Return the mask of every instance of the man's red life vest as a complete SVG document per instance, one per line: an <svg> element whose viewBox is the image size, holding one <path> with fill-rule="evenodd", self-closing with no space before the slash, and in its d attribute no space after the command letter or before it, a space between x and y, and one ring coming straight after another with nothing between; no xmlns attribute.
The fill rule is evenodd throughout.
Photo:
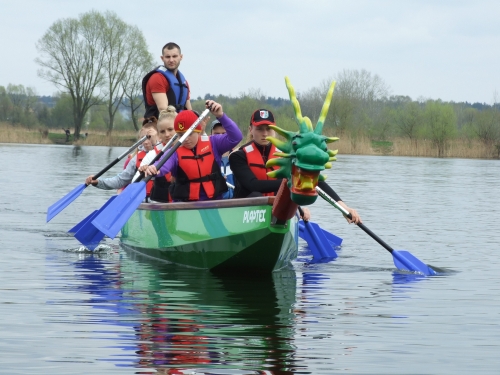
<svg viewBox="0 0 500 375"><path fill-rule="evenodd" d="M246 155L247 162L251 171L255 176L259 180L275 180L276 178L269 177L266 173L277 169L280 167L274 166L275 167L266 168L263 157L260 151L255 146L254 142L252 142L247 145L242 147L242 148ZM275 146L271 143L271 148L269 154L268 160L275 158L274 153L278 152ZM272 192L267 193L262 193L263 196L272 196L276 195Z"/></svg>
<svg viewBox="0 0 500 375"><path fill-rule="evenodd" d="M216 162L213 153L211 143L208 136L204 141L201 136L196 146L196 154L190 149L183 147L177 149L178 164L177 175L172 195L173 200L188 201L197 201L200 197L200 190L202 185L206 194L209 199L215 199L221 194L227 190L225 180L221 172L220 167Z"/></svg>

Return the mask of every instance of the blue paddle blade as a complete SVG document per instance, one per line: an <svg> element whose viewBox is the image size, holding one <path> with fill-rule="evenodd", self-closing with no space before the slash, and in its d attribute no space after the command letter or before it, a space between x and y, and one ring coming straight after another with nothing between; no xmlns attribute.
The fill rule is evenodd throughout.
<svg viewBox="0 0 500 375"><path fill-rule="evenodd" d="M327 238L324 233L324 232L317 224L309 222L299 222L299 236L307 242L308 246L312 253L315 260L327 258L333 259L338 257L337 253L334 251L333 246Z"/></svg>
<svg viewBox="0 0 500 375"><path fill-rule="evenodd" d="M104 238L105 234L100 231L89 221L88 224L75 233L74 237L79 240L82 244L90 250L94 250L99 245L100 241Z"/></svg>
<svg viewBox="0 0 500 375"><path fill-rule="evenodd" d="M78 230L74 232L74 237L90 250L94 250L99 244L105 235L101 232L92 224L92 220L110 204L117 196L115 195L110 198L100 209L95 211L76 226L73 229L78 227Z"/></svg>
<svg viewBox="0 0 500 375"><path fill-rule="evenodd" d="M314 223L311 222L312 225L317 232L321 231L331 245L331 246L336 247L341 246L343 239L321 228L318 224ZM312 242L312 238L309 235L305 228L304 223L303 221L299 221L299 237L306 241L307 243Z"/></svg>
<svg viewBox="0 0 500 375"><path fill-rule="evenodd" d="M317 223L311 222L310 223L311 227L313 228L316 233L321 232L323 235L333 247L341 246L343 239L321 228Z"/></svg>
<svg viewBox="0 0 500 375"><path fill-rule="evenodd" d="M68 233L74 234L74 233L78 232L83 225L85 225L85 223L94 218L96 213L98 212L98 210L94 210L94 211L68 231Z"/></svg>
<svg viewBox="0 0 500 375"><path fill-rule="evenodd" d="M434 270L414 256L410 252L403 250L393 250L392 252L394 264L398 269L403 270L414 272L418 272L423 274L427 276L438 275Z"/></svg>
<svg viewBox="0 0 500 375"><path fill-rule="evenodd" d="M99 230L110 238L114 238L125 224L137 208L142 202L146 196L146 184L143 180L139 182L131 184L106 207L98 214L96 218L92 220L92 224Z"/></svg>
<svg viewBox="0 0 500 375"><path fill-rule="evenodd" d="M86 184L81 184L74 189L62 198L53 204L48 208L47 213L46 222L48 222L66 207L80 195L87 186Z"/></svg>

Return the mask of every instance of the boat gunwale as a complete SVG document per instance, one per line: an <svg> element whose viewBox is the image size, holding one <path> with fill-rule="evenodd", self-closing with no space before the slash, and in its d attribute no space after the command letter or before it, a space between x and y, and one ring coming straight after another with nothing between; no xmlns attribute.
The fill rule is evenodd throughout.
<svg viewBox="0 0 500 375"><path fill-rule="evenodd" d="M157 202L145 203L141 203L137 210L159 211L186 210L213 209L239 207L257 206L268 205L272 206L274 203L275 197L255 197L253 198L249 198L227 199L202 201L188 202L181 202L163 203Z"/></svg>

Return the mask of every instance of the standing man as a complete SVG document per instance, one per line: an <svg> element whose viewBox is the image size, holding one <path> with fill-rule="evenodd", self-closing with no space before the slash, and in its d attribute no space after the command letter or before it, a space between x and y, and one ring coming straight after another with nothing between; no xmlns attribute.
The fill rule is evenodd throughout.
<svg viewBox="0 0 500 375"><path fill-rule="evenodd" d="M165 65L159 66L150 72L143 78L142 85L144 99L146 112L144 118L154 116L158 118L160 110L166 110L169 105L173 105L178 112L184 109L191 109L189 85L185 78L178 68L183 57L180 47L175 43L170 42L163 47L161 59Z"/></svg>

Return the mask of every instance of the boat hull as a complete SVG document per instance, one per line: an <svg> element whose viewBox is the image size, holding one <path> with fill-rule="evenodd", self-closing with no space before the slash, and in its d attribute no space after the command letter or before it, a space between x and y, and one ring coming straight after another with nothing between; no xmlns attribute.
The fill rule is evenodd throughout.
<svg viewBox="0 0 500 375"><path fill-rule="evenodd" d="M272 208L273 198L255 198L186 203L176 203L158 204L154 203L142 204L128 221L122 230L121 242L124 247L153 258L189 267L223 272L232 271L271 272L288 266L292 260L296 258L298 249L298 227L295 218L281 225L272 225Z"/></svg>

